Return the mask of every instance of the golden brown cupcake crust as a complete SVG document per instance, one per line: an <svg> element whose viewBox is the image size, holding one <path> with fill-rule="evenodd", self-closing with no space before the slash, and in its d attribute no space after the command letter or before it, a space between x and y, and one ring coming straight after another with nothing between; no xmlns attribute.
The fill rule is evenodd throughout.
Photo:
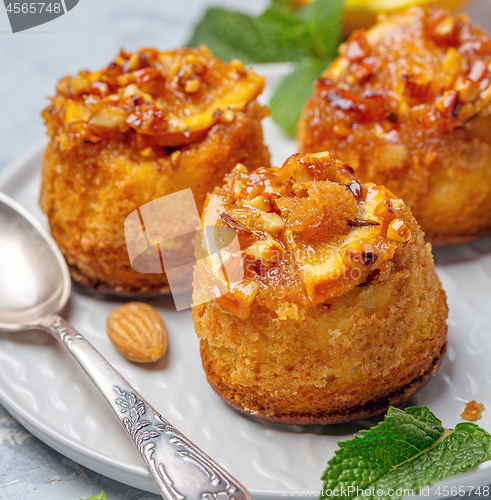
<svg viewBox="0 0 491 500"><path fill-rule="evenodd" d="M362 181L385 185L405 201L430 240L442 245L471 240L486 234L491 228L491 139L489 132L491 106L490 37L463 14L452 17L439 8L416 6L405 12L389 16L370 29L357 31L340 48L340 55L317 82L314 92L306 106L299 127L299 149L304 152L327 150L353 167Z"/></svg>
<svg viewBox="0 0 491 500"><path fill-rule="evenodd" d="M44 160L40 203L49 220L51 231L71 267L72 276L76 282L90 290L117 293L124 295L161 294L169 291L166 275L137 273L131 267L127 252L123 225L126 217L133 211L152 200L191 187L199 211L203 204L207 193L222 182L225 175L239 162L251 168L269 164L269 153L263 143L261 121L268 111L254 100L263 88L263 80L238 62L227 64L214 57L207 48L199 48L160 53L152 49L142 49L132 54L123 53L107 68L96 73L84 72L61 80L52 103L43 113L50 137Z"/></svg>
<svg viewBox="0 0 491 500"><path fill-rule="evenodd" d="M348 254L358 243L349 236L363 234L374 246L378 259L369 262L367 272L359 280L338 282L336 286L318 290L309 286L310 274L301 274L302 260L288 248L283 269L278 261L267 268L255 265L256 275L246 278L259 281L259 288L248 308L239 307L225 296L194 307L193 314L196 331L200 339L203 363L210 385L234 408L266 420L289 423L340 423L381 413L390 404L400 404L426 383L438 366L445 350L447 309L445 296L435 271L430 249L408 208L382 190L383 197L373 213L388 215L381 210L388 205L391 210L388 220L361 233L360 227L342 228L327 236L335 251ZM392 220L404 221L407 237L399 241L389 240L388 236L377 236L377 231L391 235ZM354 198L348 169L337 182L344 178L344 191ZM233 174L221 192L225 199L229 189L233 192L237 178ZM240 217L240 211L224 205L226 211L247 224L247 220ZM373 196L376 189L361 186L366 200ZM283 201L293 199L285 194L274 202L276 207L285 207ZM301 195L300 200L308 200L295 183L289 188ZM299 239L305 229L301 224L294 231ZM278 234L274 238L288 242L288 236ZM289 215L282 209L288 232ZM365 219L383 221L371 213ZM318 181L319 186L327 187L331 181ZM340 199L333 213L346 203ZM243 190L247 186L244 173L241 179ZM268 275L278 266L275 279ZM341 258L346 267L352 265L351 261ZM319 208L315 202L308 210L313 211ZM342 214L351 214L350 209L344 208ZM382 238L386 246L376 242ZM274 178L268 184L274 187ZM325 255L333 255L329 249Z"/></svg>

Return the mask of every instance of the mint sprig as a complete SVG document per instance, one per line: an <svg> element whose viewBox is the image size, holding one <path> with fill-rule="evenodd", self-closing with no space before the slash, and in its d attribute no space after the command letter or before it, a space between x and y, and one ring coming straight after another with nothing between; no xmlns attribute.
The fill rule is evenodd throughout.
<svg viewBox="0 0 491 500"><path fill-rule="evenodd" d="M237 58L248 64L288 61L293 61L309 55L310 51L306 28L293 9L281 1L275 0L272 4L261 16L257 17L221 8L212 8L208 10L203 18L197 25L194 33L188 45L193 46L203 43L209 46L217 56L227 61Z"/></svg>
<svg viewBox="0 0 491 500"><path fill-rule="evenodd" d="M261 16L254 16L221 8L211 8L197 25L194 33L188 45L193 46L203 43L209 46L217 56L228 61L237 57L247 64L292 61L296 63L292 74L279 86L270 102L273 118L288 134L294 134L296 126L305 102L312 92L312 84L335 56L341 38L342 22L343 0L318 0L301 9L295 9L288 0L272 0L270 7Z"/></svg>
<svg viewBox="0 0 491 500"><path fill-rule="evenodd" d="M416 495L423 486L432 486L435 482L457 473L466 471L491 458L491 435L474 423L459 423L454 430L447 430L442 427L441 422L428 408L424 407L410 407L403 410L390 407L384 421L367 431L361 431L361 437L338 443L340 448L329 462L322 478L324 483L320 498L338 498L389 499L395 500L404 496L404 490L412 490Z"/></svg>
<svg viewBox="0 0 491 500"><path fill-rule="evenodd" d="M312 48L313 54L319 58L332 58L336 56L342 33L342 28L343 0L316 0L305 7L300 14L304 21L308 32L312 41Z"/></svg>
<svg viewBox="0 0 491 500"><path fill-rule="evenodd" d="M328 59L321 59L310 57L303 59L296 64L294 69L281 83L276 90L270 101L269 105L272 111L274 120L290 135L295 135L298 120L306 101L312 92L312 82L317 78L330 62Z"/></svg>
<svg viewBox="0 0 491 500"><path fill-rule="evenodd" d="M101 492L101 493L91 497L86 500L107 500L107 498L104 491Z"/></svg>

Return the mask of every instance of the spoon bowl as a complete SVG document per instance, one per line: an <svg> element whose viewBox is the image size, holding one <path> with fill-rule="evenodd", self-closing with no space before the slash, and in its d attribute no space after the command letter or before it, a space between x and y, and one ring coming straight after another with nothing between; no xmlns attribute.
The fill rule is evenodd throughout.
<svg viewBox="0 0 491 500"><path fill-rule="evenodd" d="M43 316L61 311L67 302L71 288L70 276L63 256L54 242L39 222L20 205L0 191L0 329L8 331L21 331L25 323L35 321Z"/></svg>
<svg viewBox="0 0 491 500"><path fill-rule="evenodd" d="M252 500L248 491L222 467L215 462L152 408L85 338L60 316L56 314L62 310L70 295L71 282L68 269L62 254L51 237L34 217L7 195L0 193L0 331L15 332L38 330L47 332L64 345L80 364L106 399L138 451L163 497L167 500L212 500L218 498L226 500Z"/></svg>

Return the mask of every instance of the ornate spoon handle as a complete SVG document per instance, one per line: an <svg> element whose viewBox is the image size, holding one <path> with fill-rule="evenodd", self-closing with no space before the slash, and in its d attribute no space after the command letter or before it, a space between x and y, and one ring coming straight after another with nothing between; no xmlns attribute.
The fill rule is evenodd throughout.
<svg viewBox="0 0 491 500"><path fill-rule="evenodd" d="M225 470L202 451L153 409L105 359L91 344L62 318L56 315L50 315L42 318L38 326L64 344L77 360L107 400L142 457L164 499L169 500L252 500L249 492Z"/></svg>

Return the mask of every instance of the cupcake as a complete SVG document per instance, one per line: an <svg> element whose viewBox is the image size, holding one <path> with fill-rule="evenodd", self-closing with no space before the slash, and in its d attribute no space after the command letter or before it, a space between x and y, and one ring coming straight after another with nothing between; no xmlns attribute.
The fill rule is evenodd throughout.
<svg viewBox="0 0 491 500"><path fill-rule="evenodd" d="M298 132L299 150L303 152L328 151L351 166L362 181L385 185L408 205L429 240L439 246L469 242L486 234L491 230L491 136L489 131L491 120L491 40L488 34L470 22L465 13L453 17L443 10L431 5L413 7L404 12L382 17L371 29L355 31L346 43L340 46L338 57L315 84L315 89L302 114Z"/></svg>
<svg viewBox="0 0 491 500"><path fill-rule="evenodd" d="M166 273L140 273L132 269L125 242L124 221L128 215L149 202L175 192L191 188L197 207L201 210L207 194L223 182L223 178L239 162L252 169L269 162L269 153L263 142L261 121L269 112L255 100L264 87L264 80L237 60L227 63L215 57L204 45L197 49L181 49L165 52L143 48L133 53L121 52L109 66L96 72L82 71L75 76L64 77L58 84L56 94L42 114L48 130L49 142L44 158L40 204L49 221L52 234L68 261L74 281L87 289L124 295L151 295L169 292ZM193 253L193 249L176 246L175 253ZM161 216L170 221L174 215L167 213Z"/></svg>
<svg viewBox="0 0 491 500"><path fill-rule="evenodd" d="M218 272L209 259L199 259L195 277L195 304L193 317L207 379L219 396L237 410L264 420L292 424L335 424L369 417L382 413L391 405L400 405L423 386L437 370L445 351L447 330L446 298L436 274L430 247L410 210L385 187L359 181L348 166L334 159L327 153L293 155L279 168L260 168L251 173L241 166L231 172L225 185L210 195L203 211L202 222L205 227L228 228L236 231L240 252L222 252L223 269L230 271L238 261L244 274L241 280L229 278L234 273ZM198 245L198 255L206 244L201 241ZM210 301L210 290L216 291Z"/></svg>

